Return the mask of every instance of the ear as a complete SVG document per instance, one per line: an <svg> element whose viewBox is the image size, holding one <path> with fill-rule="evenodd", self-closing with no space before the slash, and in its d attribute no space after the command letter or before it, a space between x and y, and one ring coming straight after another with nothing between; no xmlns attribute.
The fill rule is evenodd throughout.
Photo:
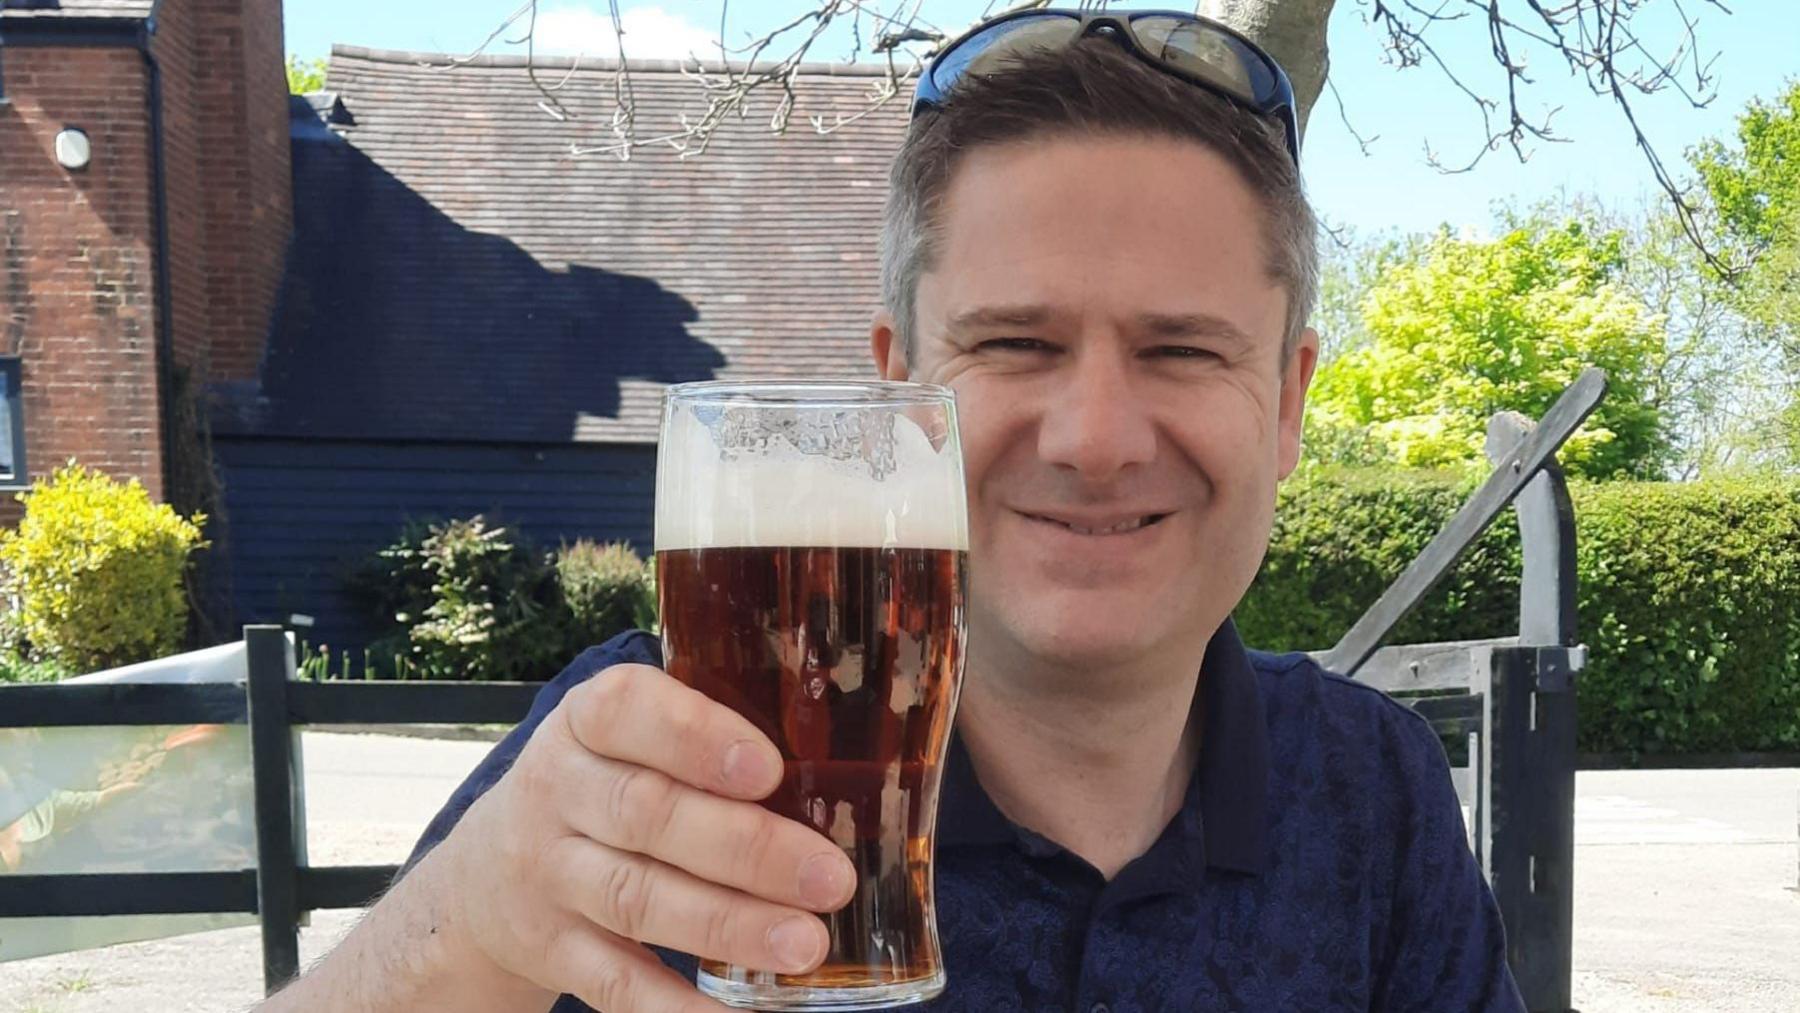
<svg viewBox="0 0 1800 1013"><path fill-rule="evenodd" d="M1319 337L1314 329L1306 328L1282 371L1279 401L1279 477L1285 479L1297 466L1301 449L1305 398L1316 368L1319 351Z"/></svg>
<svg viewBox="0 0 1800 1013"><path fill-rule="evenodd" d="M876 314L871 325L870 348L876 371L883 380L902 381L909 379L909 371L903 342L898 335L891 314L885 308Z"/></svg>

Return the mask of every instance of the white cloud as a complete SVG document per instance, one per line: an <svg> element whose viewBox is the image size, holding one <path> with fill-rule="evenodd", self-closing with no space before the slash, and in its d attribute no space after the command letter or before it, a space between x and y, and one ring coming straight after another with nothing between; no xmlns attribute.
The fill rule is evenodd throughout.
<svg viewBox="0 0 1800 1013"><path fill-rule="evenodd" d="M621 15L625 54L631 59L685 59L691 55L706 59L718 58L717 29L708 29L657 6L627 8ZM605 6L558 6L541 10L537 16L535 42L539 53L616 57L619 53L619 44L610 13Z"/></svg>

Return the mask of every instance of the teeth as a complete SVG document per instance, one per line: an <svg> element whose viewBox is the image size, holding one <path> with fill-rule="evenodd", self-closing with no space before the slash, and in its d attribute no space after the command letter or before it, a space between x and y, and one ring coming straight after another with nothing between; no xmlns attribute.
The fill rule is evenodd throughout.
<svg viewBox="0 0 1800 1013"><path fill-rule="evenodd" d="M1142 527L1150 523L1151 517L1145 516L1103 528L1091 528L1065 522L1064 526L1076 533L1086 535L1104 535L1128 532Z"/></svg>

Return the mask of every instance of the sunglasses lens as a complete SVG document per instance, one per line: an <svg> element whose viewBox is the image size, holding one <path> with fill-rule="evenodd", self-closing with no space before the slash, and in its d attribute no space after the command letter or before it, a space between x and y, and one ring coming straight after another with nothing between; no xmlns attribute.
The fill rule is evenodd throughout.
<svg viewBox="0 0 1800 1013"><path fill-rule="evenodd" d="M1232 37L1203 24L1179 18L1152 15L1132 19L1131 25L1139 43L1151 57L1207 81L1250 104L1259 105L1268 100L1274 90L1274 78L1264 63Z"/></svg>
<svg viewBox="0 0 1800 1013"><path fill-rule="evenodd" d="M990 74L1031 51L1053 51L1068 45L1078 34L1081 22L1075 17L1047 14L1042 16L1021 18L997 24L987 31L974 35L938 59L931 70L933 83L946 93L967 74Z"/></svg>

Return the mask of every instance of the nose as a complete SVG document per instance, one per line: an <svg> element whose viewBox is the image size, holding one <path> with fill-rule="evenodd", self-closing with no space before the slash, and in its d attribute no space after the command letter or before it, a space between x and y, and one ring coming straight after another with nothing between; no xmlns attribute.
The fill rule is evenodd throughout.
<svg viewBox="0 0 1800 1013"><path fill-rule="evenodd" d="M1151 463L1156 452L1157 436L1150 402L1133 390L1129 360L1108 350L1088 349L1077 355L1064 371L1064 386L1046 403L1037 436L1040 459L1094 481L1111 479L1133 466Z"/></svg>

